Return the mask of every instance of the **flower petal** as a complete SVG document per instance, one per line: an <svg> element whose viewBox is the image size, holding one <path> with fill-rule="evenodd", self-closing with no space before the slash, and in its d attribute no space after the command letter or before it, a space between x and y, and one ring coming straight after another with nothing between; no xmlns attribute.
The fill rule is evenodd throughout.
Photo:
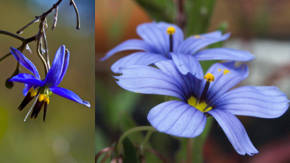
<svg viewBox="0 0 290 163"><path fill-rule="evenodd" d="M209 115L210 113L216 120L225 133L227 137L236 151L241 155L245 155L247 154L251 156L258 153L258 151L254 146L251 141L245 129L242 124L237 118L237 117L228 112L221 110L220 110L216 108L216 109L209 111Z"/></svg>
<svg viewBox="0 0 290 163"><path fill-rule="evenodd" d="M103 61L107 59L115 54L119 52L130 50L138 50L147 51L151 51L151 50L148 44L142 40L135 39L131 39L126 41L125 41L118 45L107 53L106 56L101 59L101 61Z"/></svg>
<svg viewBox="0 0 290 163"><path fill-rule="evenodd" d="M255 58L252 54L247 51L233 49L227 48L211 48L213 49L209 49L203 50L199 52L194 55L197 59L198 60L219 60L236 61L242 61L244 62L252 60Z"/></svg>
<svg viewBox="0 0 290 163"><path fill-rule="evenodd" d="M63 79L63 78L66 73L68 67L69 65L70 53L68 50L65 52L65 56L63 65L60 76L58 80L55 84L56 86L60 84Z"/></svg>
<svg viewBox="0 0 290 163"><path fill-rule="evenodd" d="M46 77L45 82L48 86L57 86L57 82L58 83L62 73L64 65L65 57L66 56L65 47L63 44L57 51L54 58L52 65Z"/></svg>
<svg viewBox="0 0 290 163"><path fill-rule="evenodd" d="M184 99L184 95L182 91L181 87L175 79L159 70L159 69L148 66L137 65L133 65L122 69L121 73L123 74L120 76L115 76L116 79L118 79L117 84L124 89L137 93L152 94L164 95L176 97L182 99Z"/></svg>
<svg viewBox="0 0 290 163"><path fill-rule="evenodd" d="M289 106L287 96L276 87L270 86L243 86L245 87L240 87L232 90L228 92L218 99L215 105L220 108L229 112L236 115L241 115L258 117L263 118L275 118L279 117L286 112Z"/></svg>
<svg viewBox="0 0 290 163"><path fill-rule="evenodd" d="M90 107L90 103L87 101L81 99L78 95L71 91L67 89L59 87L51 87L50 89L53 93L68 99L76 102L80 104L82 104L86 106L86 107Z"/></svg>
<svg viewBox="0 0 290 163"><path fill-rule="evenodd" d="M151 109L149 113L147 118L153 127L157 129L158 131L163 132L170 135L181 137L185 137L192 138L197 136L201 134L205 126L206 122L206 116L201 112L187 104L183 102L179 101L169 101L160 104Z"/></svg>
<svg viewBox="0 0 290 163"><path fill-rule="evenodd" d="M115 73L120 73L120 72L123 67L127 67L131 65L149 65L157 62L163 60L167 60L167 58L162 55L153 53L145 52L138 52L122 58L117 61L111 66L111 70Z"/></svg>
<svg viewBox="0 0 290 163"><path fill-rule="evenodd" d="M247 65L243 64L237 67L235 66L235 62L226 62L224 63L217 63L211 66L208 72L213 74L215 78L214 82L212 82L209 88L207 95L207 102L208 100L210 104L213 104L216 99L220 96L239 83L247 77L249 73ZM223 72L228 71L227 74Z"/></svg>
<svg viewBox="0 0 290 163"><path fill-rule="evenodd" d="M24 84L23 94L25 97L32 86L27 84Z"/></svg>
<svg viewBox="0 0 290 163"><path fill-rule="evenodd" d="M169 35L166 34L166 29L164 32L163 30L165 29L160 28L157 23L153 22L154 23L146 23L142 24L137 27L137 33L152 49L151 53L152 52L154 53L167 54L169 51Z"/></svg>
<svg viewBox="0 0 290 163"><path fill-rule="evenodd" d="M25 73L22 73L14 76L10 79L9 80L9 81L14 82L18 82L30 85L31 86L39 87L44 85L43 81L40 80L34 77L33 75Z"/></svg>
<svg viewBox="0 0 290 163"><path fill-rule="evenodd" d="M199 37L193 36L188 38L182 43L180 45L177 50L178 53L189 54L193 54L197 52L199 50L211 44L218 42L223 41L229 38L230 34L229 33L222 35L221 32L218 31L210 33L201 35Z"/></svg>
<svg viewBox="0 0 290 163"><path fill-rule="evenodd" d="M38 79L40 79L40 76L38 71L34 64L19 51L18 49L11 47L10 50L11 53L21 65L27 69L34 74L34 76Z"/></svg>
<svg viewBox="0 0 290 163"><path fill-rule="evenodd" d="M200 79L204 78L203 77L203 71L201 66L197 59L195 59L195 57L191 55L185 54L175 54L171 53L171 54L173 61L180 72L184 75L190 73Z"/></svg>

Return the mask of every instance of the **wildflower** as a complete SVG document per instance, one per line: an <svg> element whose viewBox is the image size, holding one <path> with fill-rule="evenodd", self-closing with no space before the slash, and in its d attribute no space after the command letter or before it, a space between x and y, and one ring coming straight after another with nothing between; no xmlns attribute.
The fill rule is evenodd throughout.
<svg viewBox="0 0 290 163"><path fill-rule="evenodd" d="M131 65L148 65L153 64L159 61L171 59L173 54L180 54L193 55L196 59L200 61L205 60L218 60L241 61L248 61L254 58L249 52L240 50L225 48L219 48L203 49L211 44L228 39L230 35L229 33L223 34L219 31L212 32L210 33L192 36L184 40L184 36L182 31L179 27L175 25L162 22L159 23L154 22L150 23L146 23L142 24L137 27L137 34L143 39L131 39L124 42L118 45L107 53L105 57L102 58L103 61L115 54L124 51L131 50L135 50L139 51L134 53L120 59L112 65L111 70L116 73L119 73L121 68ZM200 63L196 61L196 65Z"/></svg>
<svg viewBox="0 0 290 163"><path fill-rule="evenodd" d="M275 118L281 116L288 108L288 100L285 94L276 87L272 86L244 86L230 90L248 76L248 67L244 64L236 67L234 62L217 63L210 67L208 71L202 79L194 75L203 76L202 70L197 71L197 69L191 70L192 66L191 61L185 62L183 69L188 72L186 75L180 72L180 67L176 66L173 61L168 60L156 63L157 68L149 66L139 65L135 65L122 69L121 75L116 77L118 85L127 90L138 93L163 95L175 97L180 99L164 102L152 108L147 117L152 126L161 132L174 136L192 138L201 134L204 129L206 122L206 117L212 115L221 127L234 148L240 155L253 155L259 152L254 146L249 138L245 129L240 121L235 115L250 116L264 118Z"/></svg>
<svg viewBox="0 0 290 163"><path fill-rule="evenodd" d="M11 53L21 65L31 72L33 75L26 73L22 73L15 76L10 79L10 81L24 83L25 87L23 91L25 97L21 104L19 105L18 109L23 110L24 108L32 99L36 98L36 99L28 113L25 118L25 122L30 113L31 118L36 118L43 107L44 107L43 121L45 121L46 116L47 106L50 102L50 97L53 93L68 99L84 105L90 108L90 103L81 99L78 95L71 91L64 88L58 86L61 82L67 70L69 63L69 59L70 55L68 50L65 49L65 46L61 46L57 51L53 63L46 76L45 79L41 80L39 73L34 64L19 51L15 48L11 48Z"/></svg>

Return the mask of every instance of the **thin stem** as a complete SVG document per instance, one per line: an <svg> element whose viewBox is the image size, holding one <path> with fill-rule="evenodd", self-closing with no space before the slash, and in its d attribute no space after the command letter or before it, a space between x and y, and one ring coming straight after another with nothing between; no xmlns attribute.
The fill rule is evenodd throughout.
<svg viewBox="0 0 290 163"><path fill-rule="evenodd" d="M122 152L122 145L123 141L126 137L132 133L142 131L156 131L153 127L149 126L138 126L140 127L136 127L129 130L124 133L120 138L117 145L117 149L120 155L121 152L122 154L121 150Z"/></svg>
<svg viewBox="0 0 290 163"><path fill-rule="evenodd" d="M21 41L25 41L26 39L13 33L7 31L1 30L0 29L0 34L7 35L11 37L15 38Z"/></svg>
<svg viewBox="0 0 290 163"><path fill-rule="evenodd" d="M177 0L177 15L176 20L179 27L181 27L181 29L184 29L186 21L185 17L184 8L184 0Z"/></svg>
<svg viewBox="0 0 290 163"><path fill-rule="evenodd" d="M76 29L79 30L80 28L80 18L78 9L74 1L75 0L70 0L70 5L74 5L73 6L76 16L77 24L76 25Z"/></svg>
<svg viewBox="0 0 290 163"><path fill-rule="evenodd" d="M143 141L140 146L141 152L143 152L144 147L147 143L151 137L153 133L153 131L148 131Z"/></svg>

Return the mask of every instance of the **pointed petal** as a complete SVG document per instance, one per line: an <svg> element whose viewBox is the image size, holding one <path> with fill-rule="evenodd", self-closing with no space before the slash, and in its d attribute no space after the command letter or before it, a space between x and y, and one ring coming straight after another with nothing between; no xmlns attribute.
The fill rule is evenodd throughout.
<svg viewBox="0 0 290 163"><path fill-rule="evenodd" d="M222 95L230 89L235 86L247 77L249 73L247 65L243 64L237 67L236 67L234 62L227 62L223 63L217 63L211 66L208 72L213 74L215 78L214 82L212 82L209 88L207 95L207 99L211 105L214 102L218 97ZM225 74L224 75L224 70L229 70L229 72Z"/></svg>
<svg viewBox="0 0 290 163"><path fill-rule="evenodd" d="M111 66L111 70L115 73L120 73L120 72L123 67L127 67L131 65L148 65L153 64L159 61L163 60L167 60L167 58L162 55L153 53L145 52L138 52L122 58L117 61Z"/></svg>
<svg viewBox="0 0 290 163"><path fill-rule="evenodd" d="M175 54L171 53L172 58L179 71L184 75L190 73L200 79L204 78L203 77L203 71L201 66L197 59L194 56L186 54Z"/></svg>
<svg viewBox="0 0 290 163"><path fill-rule="evenodd" d="M63 70L66 53L65 50L65 46L63 45L61 46L60 46L56 53L51 67L48 73L47 74L45 81L48 86L58 86L55 84L57 84L59 80Z"/></svg>
<svg viewBox="0 0 290 163"><path fill-rule="evenodd" d="M25 97L32 86L27 84L24 84L23 94Z"/></svg>
<svg viewBox="0 0 290 163"><path fill-rule="evenodd" d="M55 84L55 85L59 85L63 79L63 78L66 73L67 69L69 65L70 53L68 50L66 50L65 55L64 61L60 76L58 80Z"/></svg>
<svg viewBox="0 0 290 163"><path fill-rule="evenodd" d="M200 35L198 38L194 36L187 39L181 44L180 45L177 50L178 53L189 54L193 54L197 52L199 50L206 47L211 44L218 42L223 41L229 38L230 34L228 33L223 35L219 32L212 32L212 33Z"/></svg>
<svg viewBox="0 0 290 163"><path fill-rule="evenodd" d="M240 87L232 90L228 92L218 99L215 105L220 108L229 112L236 115L241 115L258 117L263 118L275 118L279 117L285 113L289 107L288 100L287 96L276 87L270 86L243 86L245 87Z"/></svg>
<svg viewBox="0 0 290 163"><path fill-rule="evenodd" d="M216 119L216 120L225 133L227 137L236 151L241 155L246 155L246 154L251 156L258 153L258 151L254 146L251 141L245 129L240 121L235 116L230 113L217 109L215 109L208 112Z"/></svg>
<svg viewBox="0 0 290 163"><path fill-rule="evenodd" d="M127 67L122 69L122 74L121 76L117 76L114 78L118 79L117 84L124 89L137 93L150 94L164 95L176 97L182 99L184 99L184 95L182 91L181 87L175 79L159 70L159 69L148 66L134 65L133 66Z"/></svg>
<svg viewBox="0 0 290 163"><path fill-rule="evenodd" d="M71 91L67 89L59 87L51 87L50 89L53 93L68 99L74 101L78 103L87 106L85 107L90 107L90 103L87 101L81 99L78 95Z"/></svg>
<svg viewBox="0 0 290 163"><path fill-rule="evenodd" d="M201 134L204 129L206 122L206 118L204 114L196 109L185 103L180 101L169 101L160 104L151 109L147 117L152 126L158 130L158 131L163 132L170 135L181 137L185 137L192 138L197 136Z"/></svg>
<svg viewBox="0 0 290 163"><path fill-rule="evenodd" d="M167 30L163 31L165 29L160 28L157 23L153 22L154 23L146 23L142 24L137 27L137 33L152 49L151 53L152 52L163 54L167 54L169 51L169 35L166 34L166 31Z"/></svg>
<svg viewBox="0 0 290 163"><path fill-rule="evenodd" d="M37 69L33 63L21 53L18 49L11 47L10 50L11 53L21 65L34 74L34 76L38 79L40 79L40 76Z"/></svg>
<svg viewBox="0 0 290 163"><path fill-rule="evenodd" d="M135 39L131 39L126 41L125 41L118 45L107 53L106 56L101 59L101 61L103 61L107 59L115 54L119 52L130 50L136 50L149 51L150 53L151 49L148 44L147 44L142 40Z"/></svg>
<svg viewBox="0 0 290 163"><path fill-rule="evenodd" d="M26 84L31 86L40 87L44 85L43 81L40 80L35 78L33 75L25 73L20 73L22 74L19 74L15 76L14 76L8 81L14 82L18 82Z"/></svg>
<svg viewBox="0 0 290 163"><path fill-rule="evenodd" d="M197 59L198 60L219 60L236 61L240 61L244 62L253 60L255 58L252 54L247 51L233 49L227 48L211 48L213 49L209 49L203 50L199 52L194 55Z"/></svg>

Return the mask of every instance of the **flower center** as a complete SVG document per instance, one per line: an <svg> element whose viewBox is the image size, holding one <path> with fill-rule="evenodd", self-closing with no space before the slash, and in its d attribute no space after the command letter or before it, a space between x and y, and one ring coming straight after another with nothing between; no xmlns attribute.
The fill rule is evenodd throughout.
<svg viewBox="0 0 290 163"><path fill-rule="evenodd" d="M195 97L191 96L187 101L187 103L197 109L202 112L207 112L213 109L212 107L207 105L205 101L200 102L199 103Z"/></svg>
<svg viewBox="0 0 290 163"><path fill-rule="evenodd" d="M167 32L169 36L169 51L172 52L173 52L173 35L175 32L176 31L174 27L173 26L169 26L167 29Z"/></svg>

